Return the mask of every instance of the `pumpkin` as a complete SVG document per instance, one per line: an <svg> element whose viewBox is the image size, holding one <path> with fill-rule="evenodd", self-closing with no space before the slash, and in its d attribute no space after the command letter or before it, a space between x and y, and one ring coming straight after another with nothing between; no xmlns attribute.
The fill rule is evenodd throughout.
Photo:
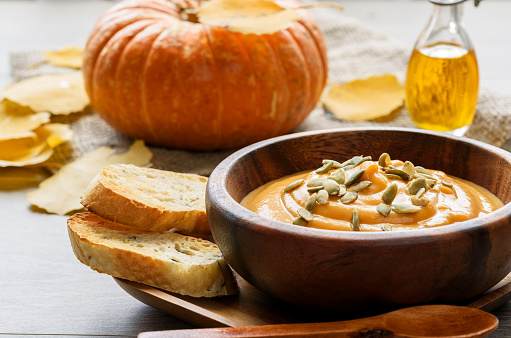
<svg viewBox="0 0 511 338"><path fill-rule="evenodd" d="M304 15L283 30L266 34L243 34L224 27L201 24L192 10L200 5L200 0L135 0L122 2L111 9L98 21L87 42L83 66L86 89L95 110L113 127L131 137L143 139L153 144L183 149L202 150L237 148L260 140L289 132L296 128L314 108L327 81L327 60L324 40L316 25Z"/></svg>

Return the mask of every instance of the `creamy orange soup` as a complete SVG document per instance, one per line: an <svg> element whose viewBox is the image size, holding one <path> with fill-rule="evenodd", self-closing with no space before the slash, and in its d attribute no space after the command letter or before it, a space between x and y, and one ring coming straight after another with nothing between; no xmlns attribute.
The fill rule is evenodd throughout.
<svg viewBox="0 0 511 338"><path fill-rule="evenodd" d="M301 172L272 181L254 190L243 199L242 205L262 216L276 220L314 228L350 231L383 231L413 229L441 226L471 219L491 212L501 207L502 203L497 197L482 187L462 179L446 175L444 172L416 167L408 161L390 160L389 154L383 154L378 161L373 161L368 157L357 156L343 163L325 159L322 167L312 172Z"/></svg>

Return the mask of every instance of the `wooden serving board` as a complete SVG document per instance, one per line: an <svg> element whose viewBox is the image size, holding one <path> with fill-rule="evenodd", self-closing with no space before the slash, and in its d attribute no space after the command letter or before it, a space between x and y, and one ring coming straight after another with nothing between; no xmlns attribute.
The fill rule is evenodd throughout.
<svg viewBox="0 0 511 338"><path fill-rule="evenodd" d="M341 318L334 316L325 317L325 314L316 317L312 314L306 314L292 306L284 304L270 298L237 275L240 291L240 295L214 298L196 298L174 294L149 286L121 279L114 278L117 283L128 293L135 298L146 304L166 312L179 319L199 327L234 327L271 324L342 320L354 318L345 316ZM511 299L511 272L501 282L473 301L462 304L478 308L486 311L490 311L500 306Z"/></svg>

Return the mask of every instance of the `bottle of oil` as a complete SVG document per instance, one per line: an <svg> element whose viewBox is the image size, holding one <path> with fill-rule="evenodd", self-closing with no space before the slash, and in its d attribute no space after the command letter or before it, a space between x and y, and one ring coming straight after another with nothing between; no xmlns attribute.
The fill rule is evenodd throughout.
<svg viewBox="0 0 511 338"><path fill-rule="evenodd" d="M429 0L433 5L433 13L426 27L421 34L417 41L409 61L406 82L406 105L412 119L418 127L441 131L450 131L461 136L472 122L476 109L479 87L479 76L477 60L472 44L461 22L463 0Z"/></svg>

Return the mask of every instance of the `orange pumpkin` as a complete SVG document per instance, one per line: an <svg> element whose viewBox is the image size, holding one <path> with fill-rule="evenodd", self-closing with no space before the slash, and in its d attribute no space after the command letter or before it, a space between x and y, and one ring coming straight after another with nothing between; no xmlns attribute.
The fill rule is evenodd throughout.
<svg viewBox="0 0 511 338"><path fill-rule="evenodd" d="M327 79L327 59L323 37L314 23L304 17L294 22L286 29L270 34L259 35L234 32L222 27L198 23L194 15L186 16L190 8L197 7L200 0L136 0L122 2L107 12L96 25L87 42L84 64L85 84L93 107L113 127L134 138L140 138L154 144L183 149L204 150L235 148L291 131L300 124L316 105Z"/></svg>

